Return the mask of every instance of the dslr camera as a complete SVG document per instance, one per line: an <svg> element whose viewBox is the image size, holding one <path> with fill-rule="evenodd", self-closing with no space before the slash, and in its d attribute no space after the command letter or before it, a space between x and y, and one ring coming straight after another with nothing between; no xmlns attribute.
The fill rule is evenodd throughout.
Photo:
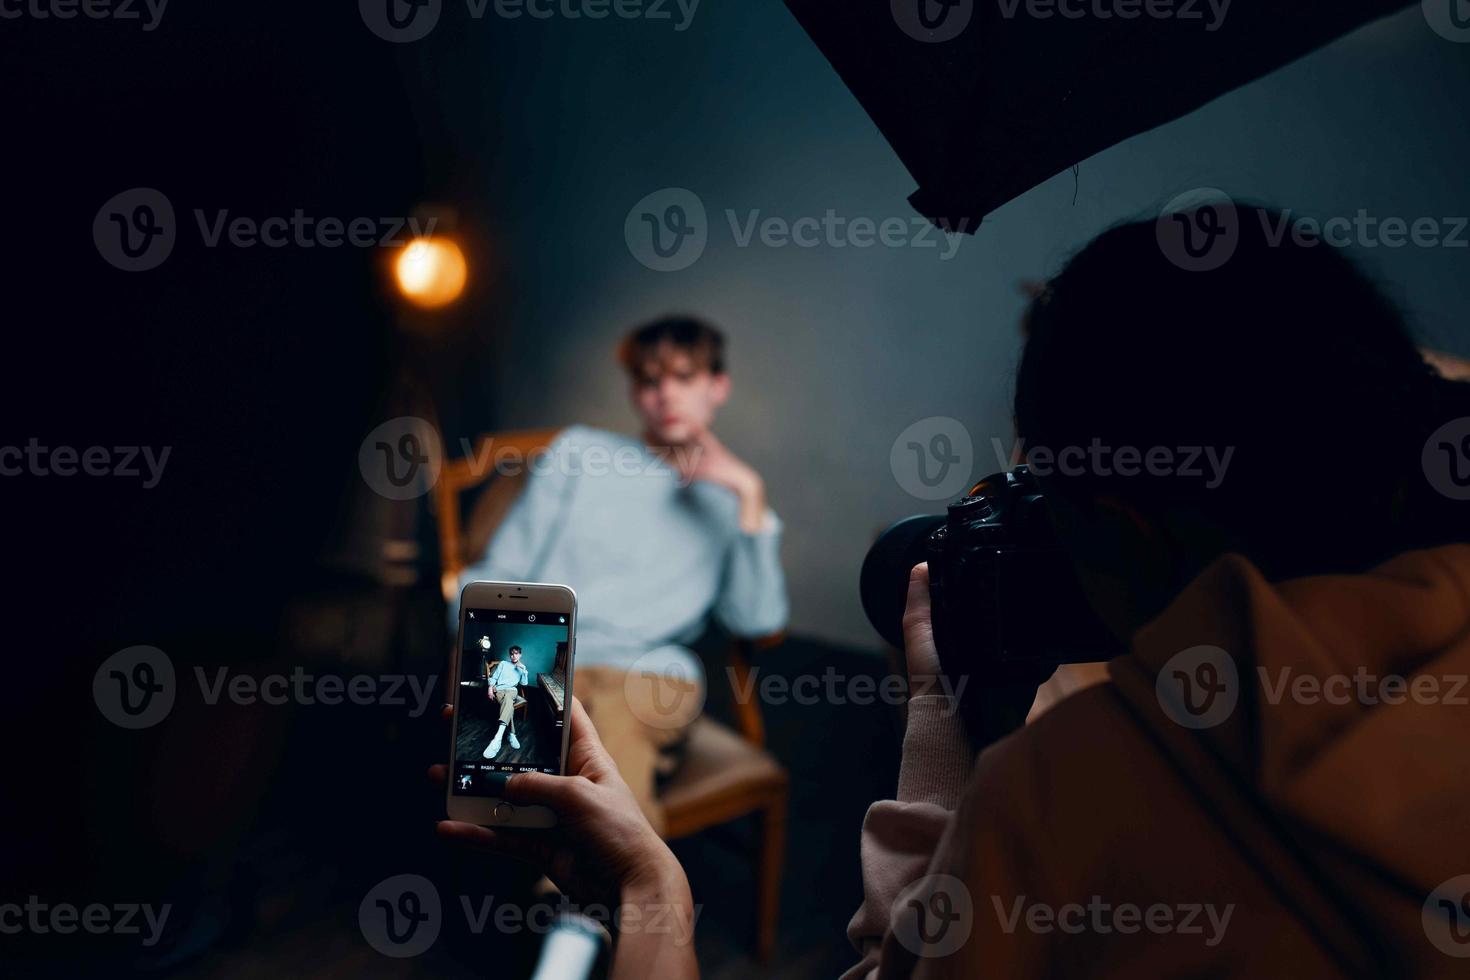
<svg viewBox="0 0 1470 980"><path fill-rule="evenodd" d="M950 678L970 677L959 706L973 741L981 747L1022 724L1036 689L1060 664L1107 660L1124 650L1088 605L1069 557L1060 545L1038 484L1026 466L982 479L941 516L923 515L900 520L880 535L865 558L859 578L864 611L879 634L892 646L903 649L902 620L910 571L918 563L929 562L933 633L943 671Z"/></svg>

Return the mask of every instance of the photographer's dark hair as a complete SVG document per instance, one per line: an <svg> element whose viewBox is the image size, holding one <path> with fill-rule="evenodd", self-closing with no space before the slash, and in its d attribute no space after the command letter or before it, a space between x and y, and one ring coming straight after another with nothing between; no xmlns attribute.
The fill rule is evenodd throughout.
<svg viewBox="0 0 1470 980"><path fill-rule="evenodd" d="M1105 447L1210 447L1233 451L1223 481L1214 489L1186 476L1052 475L1048 490L1084 506L1101 496L1116 497L1147 516L1185 507L1220 529L1270 577L1364 568L1410 546L1461 537L1443 532L1446 501L1427 487L1420 460L1425 440L1440 424L1470 413L1467 386L1439 380L1423 361L1400 314L1344 254L1324 242L1297 239L1287 216L1258 207L1237 206L1238 244L1226 262L1211 271L1190 271L1169 261L1152 219L1110 229L1082 249L1034 300L1027 314L1028 337L1017 377L1014 407L1018 435L1030 447L1088 446L1096 439ZM1404 521L1431 511L1430 530L1408 530Z"/></svg>
<svg viewBox="0 0 1470 980"><path fill-rule="evenodd" d="M522 648L518 645L513 645L509 647L508 654L523 653Z"/></svg>

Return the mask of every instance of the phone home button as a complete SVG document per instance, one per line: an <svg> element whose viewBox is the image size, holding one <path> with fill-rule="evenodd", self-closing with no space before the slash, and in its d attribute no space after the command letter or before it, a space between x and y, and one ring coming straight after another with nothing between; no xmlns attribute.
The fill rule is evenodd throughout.
<svg viewBox="0 0 1470 980"><path fill-rule="evenodd" d="M515 814L515 807L511 804L502 802L495 806L493 812L493 817L498 820L509 820Z"/></svg>

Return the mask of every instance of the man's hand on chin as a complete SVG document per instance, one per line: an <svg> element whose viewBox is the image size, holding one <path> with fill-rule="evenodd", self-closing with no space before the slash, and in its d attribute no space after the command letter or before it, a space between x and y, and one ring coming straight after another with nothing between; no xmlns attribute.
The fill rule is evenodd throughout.
<svg viewBox="0 0 1470 980"><path fill-rule="evenodd" d="M746 533L756 533L764 529L767 519L767 509L764 482L756 470L733 454L710 430L704 430L691 441L692 452L689 457L689 465L685 476L690 481L703 480L727 487L735 493L739 502L739 522L741 530Z"/></svg>

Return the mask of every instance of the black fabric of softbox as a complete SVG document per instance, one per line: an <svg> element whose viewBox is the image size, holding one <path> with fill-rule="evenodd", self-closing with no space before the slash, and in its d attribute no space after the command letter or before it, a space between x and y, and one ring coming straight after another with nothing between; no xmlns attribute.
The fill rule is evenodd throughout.
<svg viewBox="0 0 1470 980"><path fill-rule="evenodd" d="M949 227L973 232L984 215L1035 185L1103 149L1177 117L1320 46L1362 24L1408 5L1400 0L1234 0L1224 8L1207 0L784 0L885 136L919 185L909 200L921 214Z"/></svg>

